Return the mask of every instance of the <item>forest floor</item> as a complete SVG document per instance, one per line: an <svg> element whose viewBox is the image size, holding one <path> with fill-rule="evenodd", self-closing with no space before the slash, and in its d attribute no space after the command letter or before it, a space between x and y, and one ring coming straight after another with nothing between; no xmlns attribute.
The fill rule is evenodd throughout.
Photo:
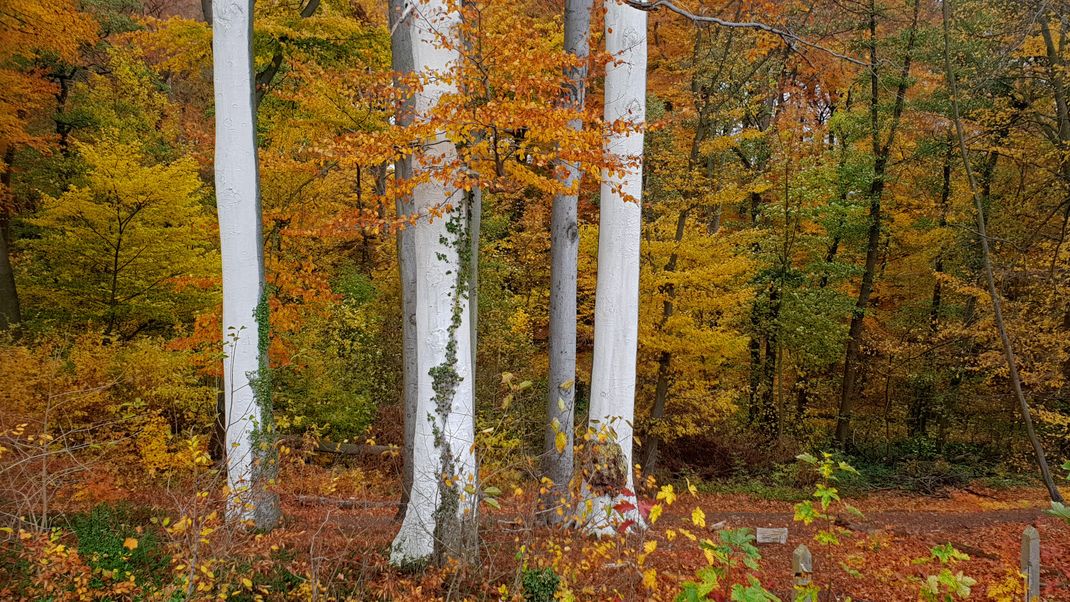
<svg viewBox="0 0 1070 602"><path fill-rule="evenodd" d="M903 493L882 492L850 500L865 516L842 516L840 546L826 546L814 542L814 535L828 524L796 524L791 502L764 500L741 494L682 494L651 529L626 537L600 541L571 530L532 526L533 499L530 493L502 497L502 509L485 511L481 519L481 566L466 578L492 600L503 584L513 593L520 588L519 567L539 568L552 565L579 600L670 600L706 561L698 544L681 535L683 528L701 537L715 537L712 530L726 528L788 527L787 545L760 544L761 568L756 574L764 586L785 600L792 600L791 554L797 545L807 543L814 557L814 579L824 590L821 600L889 601L916 600L924 576L939 573L942 567L921 563L935 546L950 543L971 558L951 567L977 580L971 599L998 599L997 592L1021 587L1017 573L1023 528L1033 524L1040 532L1043 596L1046 601L1070 601L1070 528L1044 512L1048 505L1044 490L1031 488L993 489L974 487L926 497ZM363 500L349 509L332 498L285 498L288 528L271 537L299 537L306 550L310 532L322 540L320 556L359 559L369 583L378 582L383 593L442 589L443 581L429 573L401 576L383 565L387 550L398 525L390 499ZM705 511L706 529L695 528L691 514L697 506ZM657 568L657 588L643 585L643 570ZM657 541L656 550L638 560L648 542ZM746 582L740 571L731 580Z"/></svg>

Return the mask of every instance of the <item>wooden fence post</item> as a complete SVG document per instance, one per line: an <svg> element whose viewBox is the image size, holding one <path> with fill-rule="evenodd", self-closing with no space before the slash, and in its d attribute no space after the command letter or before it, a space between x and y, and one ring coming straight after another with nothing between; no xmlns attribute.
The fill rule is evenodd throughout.
<svg viewBox="0 0 1070 602"><path fill-rule="evenodd" d="M810 588L812 582L813 564L811 553L805 544L801 544L793 551L792 565L794 576L794 584L797 591L806 590ZM811 592L800 593L800 597L794 598L798 602L817 602L816 594Z"/></svg>
<svg viewBox="0 0 1070 602"><path fill-rule="evenodd" d="M1021 559L1021 571L1025 579L1025 602L1039 602L1040 598L1040 540L1038 530L1033 526L1029 526L1024 529L1022 536Z"/></svg>

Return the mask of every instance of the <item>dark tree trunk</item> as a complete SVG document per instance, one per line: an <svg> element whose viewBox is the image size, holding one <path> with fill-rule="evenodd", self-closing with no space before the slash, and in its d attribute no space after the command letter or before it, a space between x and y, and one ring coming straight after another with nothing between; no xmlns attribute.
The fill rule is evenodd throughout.
<svg viewBox="0 0 1070 602"><path fill-rule="evenodd" d="M916 37L921 2L914 2L912 23L909 32L891 117L890 130L884 144L880 144L879 96L880 82L877 51L877 13L875 1L871 0L869 24L870 40L870 95L869 104L871 135L874 159L873 178L869 191L870 202L866 254L863 274L849 328L849 333L835 434L836 443L843 448L849 442L852 415L858 393L859 366L865 315L868 308L878 264L883 215L881 205L886 182L888 162L904 107Z"/></svg>
<svg viewBox="0 0 1070 602"><path fill-rule="evenodd" d="M764 344L765 350L760 377L759 392L757 402L756 426L764 439L771 441L776 440L780 434L780 425L779 414L776 401L776 379L779 351L778 323L781 304L781 296L778 282L774 282L770 286L768 294L769 312L766 318L766 334Z"/></svg>
<svg viewBox="0 0 1070 602"><path fill-rule="evenodd" d="M932 416L935 387L932 378L925 377L914 385L908 409L907 426L908 436L912 438L926 436L929 422ZM935 276L930 305L928 335L935 336L939 330L943 296L941 275L944 271L944 249L940 248L934 261L934 272ZM942 169L942 182L940 196L937 207L940 214L938 225L942 230L948 226L947 216L950 208L952 143L949 139ZM927 373L935 373L935 353L930 350L923 355L923 370Z"/></svg>
<svg viewBox="0 0 1070 602"><path fill-rule="evenodd" d="M671 376L671 367L672 353L667 351L662 351L659 356L657 377L655 388L655 399L651 414L650 427L655 428L660 420L664 417ZM660 439L655 433L647 436L645 457L642 465L644 474L652 474L655 469ZM676 291L674 283L665 284L664 292L667 296L663 303L663 312L659 324L659 330L663 328L673 314ZM690 211L686 209L679 213L674 236L674 244L679 245L684 235L687 221ZM673 250L665 267L665 271L670 273L675 271L678 259L677 253Z"/></svg>
<svg viewBox="0 0 1070 602"><path fill-rule="evenodd" d="M1001 296L996 284L987 234L984 201L972 171L958 104L958 90L951 60L949 28L949 0L945 0L942 5L945 75L948 86L960 155L974 201L978 234L985 277L992 306L995 324L1002 344L1012 391L1018 402L1028 439L1034 451L1036 462L1052 502L1063 503L1062 496L1052 477L1043 448L1034 427L1029 404L1020 379L1015 351L1003 318ZM1065 95L1057 92L1057 99L1062 98L1059 102L1059 114L1061 126L1060 131L1067 135L1060 140L1070 139L1070 112L1066 109ZM1039 19L1050 62L1054 63L1055 51L1046 16ZM1062 90L1061 80L1056 65L1052 64L1053 82L1057 91Z"/></svg>
<svg viewBox="0 0 1070 602"><path fill-rule="evenodd" d="M413 461L417 415L418 381L416 327L416 285L414 233L410 226L396 231L402 306L401 326L402 342L402 399L404 419L404 430L401 499L395 518L400 521L405 515L413 481ZM400 21L408 3L404 0L389 0L389 21L392 32L391 38L392 70L400 76L411 74L413 70L411 35L407 20ZM403 156L395 163L395 179L401 183L412 179L412 161L410 156ZM406 97L406 102L397 108L395 119L399 126L407 126L412 122L413 110L411 99ZM406 216L414 213L413 201L410 195L399 195L396 201L397 216Z"/></svg>
<svg viewBox="0 0 1070 602"><path fill-rule="evenodd" d="M9 146L4 153L2 171L0 175L0 331L5 330L21 322L21 308L16 286L11 258L12 235L10 224L14 209L13 194L11 190L14 166L15 154L13 146Z"/></svg>

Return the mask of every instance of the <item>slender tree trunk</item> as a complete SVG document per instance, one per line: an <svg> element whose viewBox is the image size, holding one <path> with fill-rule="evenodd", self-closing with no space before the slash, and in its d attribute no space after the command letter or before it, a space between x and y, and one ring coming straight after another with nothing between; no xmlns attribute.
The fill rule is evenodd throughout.
<svg viewBox="0 0 1070 602"><path fill-rule="evenodd" d="M468 273L469 307L470 321L469 325L471 345L471 378L474 386L477 381L478 353L478 307L480 255L480 243L482 216L482 206L483 192L481 186L475 186L469 194L465 205L469 227L469 247L468 251L469 259Z"/></svg>
<svg viewBox="0 0 1070 602"><path fill-rule="evenodd" d="M934 272L937 276L934 283L930 312L930 331L935 334L939 329L939 324L943 293L940 275L944 273L944 256L945 250L940 248L934 261ZM945 229L948 225L948 215L950 210L952 145L949 141L942 172L942 186L939 206L940 216L938 223L938 228Z"/></svg>
<svg viewBox="0 0 1070 602"><path fill-rule="evenodd" d="M932 405L935 388L931 380L914 385L908 410L907 423L908 437L926 437L928 430L928 425L933 413ZM928 334L933 337L938 333L940 316L942 310L943 296L941 276L944 271L944 250L941 246L934 261L934 272L935 276L930 305ZM950 209L952 144L949 139L942 169L942 183L940 197L937 207L940 212L938 226L941 230L946 228L948 223L947 218ZM928 369L934 369L935 353L931 350L925 353L923 359Z"/></svg>
<svg viewBox="0 0 1070 602"><path fill-rule="evenodd" d="M697 70L692 74L691 91L699 117L688 158L688 173L690 179L702 164L701 147L712 127L709 117L711 110L708 87L703 85L699 78L700 73L697 67L703 48L704 28L696 28L692 57ZM671 383L672 352L663 350L658 356L658 368L655 384L655 396L650 418L650 430L645 441L645 454L642 466L644 474L652 475L656 469L657 459L661 442L660 438L656 433L657 426L664 417ZM665 273L676 272L678 260L677 250L686 232L686 224L694 207L688 206L679 212L673 238L674 248L664 268ZM662 331L675 311L674 303L677 292L675 283L669 282L663 288L666 297L662 305L662 315L657 330ZM707 212L707 234L713 236L720 228L720 205L712 212ZM729 30L721 61L723 65L732 47L733 31ZM711 155L704 164L708 178L712 179L713 164Z"/></svg>
<svg viewBox="0 0 1070 602"><path fill-rule="evenodd" d="M551 278L549 308L549 374L546 423L542 466L543 476L552 481L541 501L544 520L555 524L564 521L574 469L574 412L576 376L577 267L579 242L578 227L578 191L581 177L580 164L563 160L557 166L561 185L569 191L555 195L552 205L551 226ZM577 65L565 71L568 83L561 102L565 107L581 112L585 103L591 15L594 0L565 0L564 49L575 58ZM569 124L573 130L580 131L583 127L583 121L578 117ZM562 433L564 437L563 447L557 444Z"/></svg>
<svg viewBox="0 0 1070 602"><path fill-rule="evenodd" d="M9 145L4 151L2 171L0 175L0 331L6 330L12 326L21 322L21 310L10 255L10 249L12 242L10 223L14 210L12 187L15 153L14 146Z"/></svg>
<svg viewBox="0 0 1070 602"><path fill-rule="evenodd" d="M846 132L842 132L840 136L833 136L830 145L834 147L838 138L840 149L840 155L838 169L839 192L838 199L840 205L845 205L848 198L848 185L844 180L844 173L846 166L849 146ZM842 239L842 232L844 224L844 219L841 215L837 222L836 230L832 234L832 240L827 250L824 260L826 264L819 282L819 288L826 288L830 278L829 268L837 256ZM849 115L853 101L852 89L848 89L843 110Z"/></svg>
<svg viewBox="0 0 1070 602"><path fill-rule="evenodd" d="M264 281L263 243L259 191L254 101L252 48L253 0L215 0L213 8L213 43L216 125L215 176L223 271L224 376L227 414L227 449L228 483L232 493L231 516L254 520L258 529L271 529L279 519L278 496L268 490L268 482L274 477L275 465L270 385L267 358L268 327Z"/></svg>
<svg viewBox="0 0 1070 602"><path fill-rule="evenodd" d="M775 441L780 436L779 414L776 402L776 380L779 350L778 323L781 304L780 297L780 289L777 282L771 282L768 294L769 312L767 319L767 332L764 344L765 350L760 379L756 422L760 435L768 441Z"/></svg>
<svg viewBox="0 0 1070 602"><path fill-rule="evenodd" d="M751 309L750 322L753 332L748 341L748 352L750 364L749 371L747 421L747 425L752 425L758 416L762 369L762 342L759 333L761 326L761 318L759 314L757 304Z"/></svg>
<svg viewBox="0 0 1070 602"><path fill-rule="evenodd" d="M659 354L658 367L655 388L655 398L651 413L651 427L653 430L664 417L670 383L672 354L668 351L663 351ZM646 439L645 448L645 457L642 465L644 474L650 475L655 471L660 440L656 434L651 433ZM674 302L676 294L674 283L668 283L665 288L666 298L663 302L662 318L659 322L659 330L663 329L665 325L674 313ZM690 209L686 208L679 213L674 234L674 244L679 245L685 233ZM675 271L679 256L675 250L671 253L664 271L670 273Z"/></svg>
<svg viewBox="0 0 1070 602"><path fill-rule="evenodd" d="M480 246L483 202L483 189L479 181L479 175L470 169L469 177L477 181L466 195L465 204L469 227L468 276L471 352L472 377L473 387L478 381L478 334ZM468 36L462 40L465 54L471 56L475 54L476 48ZM475 4L475 0L461 0L462 8L471 11L467 14L478 14L478 8ZM478 144L486 135L482 132L478 132L472 144ZM462 94L472 95L474 91L467 88L462 88ZM484 88L483 92L489 97L490 93ZM485 78L483 84L487 85Z"/></svg>
<svg viewBox="0 0 1070 602"><path fill-rule="evenodd" d="M759 304L756 302L752 304L749 320L752 332L748 342L748 353L750 362L749 371L747 421L747 425L752 425L758 416L759 401L762 367L761 317ZM761 201L761 194L752 191L749 195L749 212L752 227L757 227ZM760 253L761 249L760 243L754 241L751 246L754 253Z"/></svg>
<svg viewBox="0 0 1070 602"><path fill-rule="evenodd" d="M604 151L621 158L626 164L623 173L603 172L602 176L595 318L595 342L589 422L592 429L611 433L605 454L615 468L623 468L623 473L607 480L588 474L588 486L594 481L603 481L591 500L592 511L586 517L588 529L598 533L615 532L618 514L613 508L622 495L635 505L634 493L629 496L623 490L632 491L632 442L638 334L638 311L641 223L642 165L646 102L647 16L645 12L620 4L615 0L605 0L605 29L606 51L615 60L606 66L604 122L608 123L625 122L634 127L633 131L607 134ZM638 513L632 510L627 518L638 521Z"/></svg>
<svg viewBox="0 0 1070 602"><path fill-rule="evenodd" d="M472 561L476 551L477 472L474 451L474 394L469 301L470 199L453 185L456 173L440 173L441 169L457 169L457 148L441 130L417 152L414 169L434 169L428 180L417 185L413 195L414 210L421 216L414 228L417 309L416 324L418 392L414 439L412 488L402 525L392 545L391 562L397 566L423 562ZM415 121L431 121L440 96L458 92L454 79L434 76L451 72L461 59L457 34L461 14L445 0L429 0L414 12L411 23L413 71L427 76L427 83L416 93L414 105ZM441 217L430 217L436 211Z"/></svg>
<svg viewBox="0 0 1070 602"><path fill-rule="evenodd" d="M870 41L870 122L874 162L874 173L869 192L870 204L866 254L863 274L849 328L849 333L835 434L836 442L842 447L848 445L852 415L858 392L859 365L865 317L873 287L878 264L882 223L882 201L886 183L888 162L904 107L917 31L917 27L921 2L914 2L913 16L891 116L890 130L884 144L880 144L879 95L880 85L877 50L877 12L875 1L871 0L869 25Z"/></svg>
<svg viewBox="0 0 1070 602"><path fill-rule="evenodd" d="M949 28L950 0L944 0L942 5L945 75L949 91L959 150L975 206L977 227L985 276L992 304L994 319L1001 341L1013 391L1020 407L1028 438L1033 448L1041 475L1052 501L1062 503L1063 499L1053 480L1042 445L1035 431L1029 404L1025 396L1018 370L1015 352L1003 318L1000 293L996 285L986 227L986 220L983 200L971 167L958 101L958 88L951 60ZM1044 18L1040 18L1046 41L1050 44L1051 38Z"/></svg>
<svg viewBox="0 0 1070 602"><path fill-rule="evenodd" d="M413 450L417 417L418 381L416 327L416 282L414 232L409 226L397 229L397 249L402 307L402 399L404 419L404 433L401 500L396 517L399 521L405 514L412 486L413 476ZM391 30L392 69L395 74L395 85L402 86L404 79L413 73L413 63L411 29L411 15L405 15L407 0L390 0L389 11L389 23ZM412 179L412 157L404 154L395 163L395 180L401 187ZM397 108L394 122L402 128L411 124L414 110L412 98L406 95L405 101ZM414 213L413 200L410 194L398 194L396 201L397 216L408 216Z"/></svg>

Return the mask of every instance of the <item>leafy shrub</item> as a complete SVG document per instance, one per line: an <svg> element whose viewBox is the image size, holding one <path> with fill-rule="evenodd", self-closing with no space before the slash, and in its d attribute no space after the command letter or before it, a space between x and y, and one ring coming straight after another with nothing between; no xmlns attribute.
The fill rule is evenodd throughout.
<svg viewBox="0 0 1070 602"><path fill-rule="evenodd" d="M919 598L927 602L951 602L968 599L971 593L971 588L976 584L976 580L966 575L962 571L952 572L950 567L956 563L970 560L969 556L957 550L950 543L933 547L929 558L918 559L914 563L921 564L934 564L941 569L939 573L927 576L919 593Z"/></svg>
<svg viewBox="0 0 1070 602"><path fill-rule="evenodd" d="M730 592L731 600L739 600L749 602L777 602L779 599L762 587L760 581L754 574L760 570L761 555L754 543L755 537L748 528L726 529L718 531L718 542L703 540L700 545L710 565L696 571L697 580L685 582L676 599L677 602L698 602L711 598L713 593L726 590Z"/></svg>
<svg viewBox="0 0 1070 602"><path fill-rule="evenodd" d="M127 580L132 574L139 583L151 580L158 581L160 575L165 574L169 560L162 552L156 536L150 532L140 532L133 524L131 512L126 506L100 504L87 513L72 516L69 520L71 529L77 538L79 553L95 573L116 580Z"/></svg>
<svg viewBox="0 0 1070 602"><path fill-rule="evenodd" d="M529 568L523 572L522 581L525 602L552 602L557 592L560 582L560 577L550 567L539 570Z"/></svg>

